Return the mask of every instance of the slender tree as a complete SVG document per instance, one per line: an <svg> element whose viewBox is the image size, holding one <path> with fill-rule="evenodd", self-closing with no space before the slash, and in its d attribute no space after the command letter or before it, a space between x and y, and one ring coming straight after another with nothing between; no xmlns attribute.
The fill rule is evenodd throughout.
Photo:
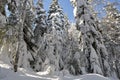
<svg viewBox="0 0 120 80"><path fill-rule="evenodd" d="M43 35L46 31L47 24L46 21L46 15L45 11L43 7L43 1L42 0L38 0L36 10L36 14L37 14L35 23L36 25L34 32L35 34L36 42L39 42L36 40L39 40L39 36L43 36Z"/></svg>
<svg viewBox="0 0 120 80"><path fill-rule="evenodd" d="M110 66L112 70L112 72L113 74L111 75L115 77L117 73L117 77L120 78L120 73L119 66L120 68L119 57L120 57L119 52L120 52L118 48L119 48L120 44L119 38L120 32L119 34L120 28L120 14L119 10L117 10L116 6L115 8L115 3L111 3L109 2L105 7L106 13L107 13L105 17L103 18L101 22L101 26L104 26L100 28L102 28L102 33L105 40L104 41L106 46L109 53L109 60Z"/></svg>
<svg viewBox="0 0 120 80"><path fill-rule="evenodd" d="M65 29L65 25L66 25L65 21L65 17L63 12L61 8L58 3L58 0L53 0L50 6L48 14L48 20L47 18L48 22L47 34L45 36L47 40L45 41L47 41L47 45L48 45L46 49L47 55L48 61L49 59L49 63L52 67L53 65L54 71L56 71L63 70L64 66L64 63L62 58L64 54L62 53L64 42L65 44L66 39L65 34L66 34ZM49 39L48 37L49 35Z"/></svg>
<svg viewBox="0 0 120 80"><path fill-rule="evenodd" d="M39 47L36 55L35 65L33 66L34 68L34 70L39 71L43 70L43 68L42 64L44 63L45 59L45 54L44 50L45 52L44 46L45 48L44 35L46 31L47 26L46 19L46 13L43 7L43 0L38 0L36 8L36 15L37 15L35 19L35 26L36 24L34 32L35 37L34 35L36 45Z"/></svg>
<svg viewBox="0 0 120 80"><path fill-rule="evenodd" d="M104 45L101 33L98 30L98 25L95 23L94 18L90 12L91 12L89 8L89 4L88 0L71 0L72 3L74 7L74 15L76 19L76 25L77 29L81 31L81 35L80 39L81 43L80 42L81 48L81 54L83 58L84 56L84 59L82 63L81 61L82 65L81 68L84 68L85 72L88 73L96 73L101 74L105 76L110 76L110 67L107 60L108 60L108 54ZM83 73L83 70L82 71Z"/></svg>
<svg viewBox="0 0 120 80"><path fill-rule="evenodd" d="M7 50L14 50L10 52L12 52L12 56L14 56L11 58L14 58L12 63L14 67L14 71L17 72L17 68L19 67L30 68L30 67L35 59L34 58L34 54L36 49L36 45L34 44L33 35L34 37L32 28L33 20L34 15L33 15L31 10L31 6L29 6L29 2L30 4L29 0L21 1L23 0L19 1L12 0L8 5L8 8L10 11L11 12L9 18L8 17L9 23L8 21L8 26L12 26L12 29L11 27L9 32L8 30L9 33L11 31L12 35L13 33L12 38L13 38L11 43L8 44L12 44L10 45L14 47L11 48ZM14 39L16 40L13 40Z"/></svg>

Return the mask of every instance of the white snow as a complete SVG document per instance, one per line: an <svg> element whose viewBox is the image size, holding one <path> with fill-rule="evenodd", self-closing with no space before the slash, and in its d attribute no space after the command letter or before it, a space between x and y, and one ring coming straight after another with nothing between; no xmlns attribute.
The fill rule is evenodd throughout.
<svg viewBox="0 0 120 80"><path fill-rule="evenodd" d="M37 72L37 73L23 69L24 68L20 68L19 67L18 72L14 73L16 72L13 72L12 66L9 65L4 63L1 61L0 62L0 80L111 80L113 79L103 77L103 76L96 74L89 74L83 75L79 76L81 75L77 76L67 75L68 74L61 75L64 73L60 73L56 75L57 74L51 75L49 75L47 71L41 72ZM115 80L114 78L113 80Z"/></svg>

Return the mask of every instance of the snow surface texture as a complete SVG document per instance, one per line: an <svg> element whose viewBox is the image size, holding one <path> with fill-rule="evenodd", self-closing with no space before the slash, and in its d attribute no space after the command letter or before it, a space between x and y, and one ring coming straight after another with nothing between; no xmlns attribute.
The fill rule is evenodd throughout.
<svg viewBox="0 0 120 80"><path fill-rule="evenodd" d="M17 73L13 72L12 67L7 64L4 64L4 63L0 61L0 80L116 80L114 79L106 78L100 75L96 74L90 74L79 76L65 75L63 76L62 74L64 73L62 72L57 75L49 75L49 70L43 72L39 72L35 73L31 71L31 72L26 70L22 68L19 68L18 72Z"/></svg>

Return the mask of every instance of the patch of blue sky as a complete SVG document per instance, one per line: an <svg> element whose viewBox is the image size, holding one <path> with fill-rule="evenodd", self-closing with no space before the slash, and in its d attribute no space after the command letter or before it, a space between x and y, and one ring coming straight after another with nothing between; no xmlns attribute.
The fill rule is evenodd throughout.
<svg viewBox="0 0 120 80"><path fill-rule="evenodd" d="M59 0L59 3L62 8L63 8L63 12L67 15L70 21L70 22L74 22L75 20L73 14L73 8L71 4L70 5L70 0ZM52 0L43 0L44 2L44 7L47 12L48 12L50 4L51 4ZM38 0L34 0L36 1Z"/></svg>

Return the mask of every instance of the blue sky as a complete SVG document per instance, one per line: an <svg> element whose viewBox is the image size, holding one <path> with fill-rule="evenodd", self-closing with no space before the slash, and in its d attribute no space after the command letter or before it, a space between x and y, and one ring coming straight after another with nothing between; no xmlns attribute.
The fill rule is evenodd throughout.
<svg viewBox="0 0 120 80"><path fill-rule="evenodd" d="M70 21L70 22L74 22L75 20L73 14L73 8L71 4L70 5L70 0L58 0L60 5L63 9L64 12L68 17ZM53 0L43 0L44 2L44 7L47 12L48 12L50 4L52 1ZM105 14L102 10L102 7L105 5L100 5L94 10L101 11L102 14L98 15L99 18L103 16L105 16ZM120 2L120 0L108 0L106 1L114 2L117 1L115 2ZM119 6L116 7L120 10L120 3ZM34 0L36 1L38 0Z"/></svg>
<svg viewBox="0 0 120 80"><path fill-rule="evenodd" d="M74 22L75 20L73 14L73 8L71 4L70 5L70 0L58 0L60 5L63 9L64 13L67 14L70 21L70 22ZM43 0L44 2L44 7L47 12L49 9L50 3L53 1L51 0ZM99 5L101 6L97 6L100 8L95 9L102 12L102 14L98 15L98 17L105 16L105 14L102 9L103 5ZM113 2L117 1L115 2L120 2L120 0L108 0L108 1ZM120 6L118 6L117 7L120 11ZM119 3L119 5L120 5L120 4Z"/></svg>
<svg viewBox="0 0 120 80"><path fill-rule="evenodd" d="M70 0L58 0L60 5L63 9L64 13L67 14L68 17L71 23L72 22L74 21L73 11L73 8L71 4L70 5ZM53 1L51 0L43 0L44 2L44 7L47 12L49 9L50 3Z"/></svg>
<svg viewBox="0 0 120 80"><path fill-rule="evenodd" d="M98 16L99 18L103 18L106 15L105 9L104 9L105 4L97 5L97 7L95 7L95 11L96 11L101 14L98 14ZM116 2L118 3L117 5L114 6L120 11L120 0L106 0L107 2ZM119 4L119 5L118 4Z"/></svg>

